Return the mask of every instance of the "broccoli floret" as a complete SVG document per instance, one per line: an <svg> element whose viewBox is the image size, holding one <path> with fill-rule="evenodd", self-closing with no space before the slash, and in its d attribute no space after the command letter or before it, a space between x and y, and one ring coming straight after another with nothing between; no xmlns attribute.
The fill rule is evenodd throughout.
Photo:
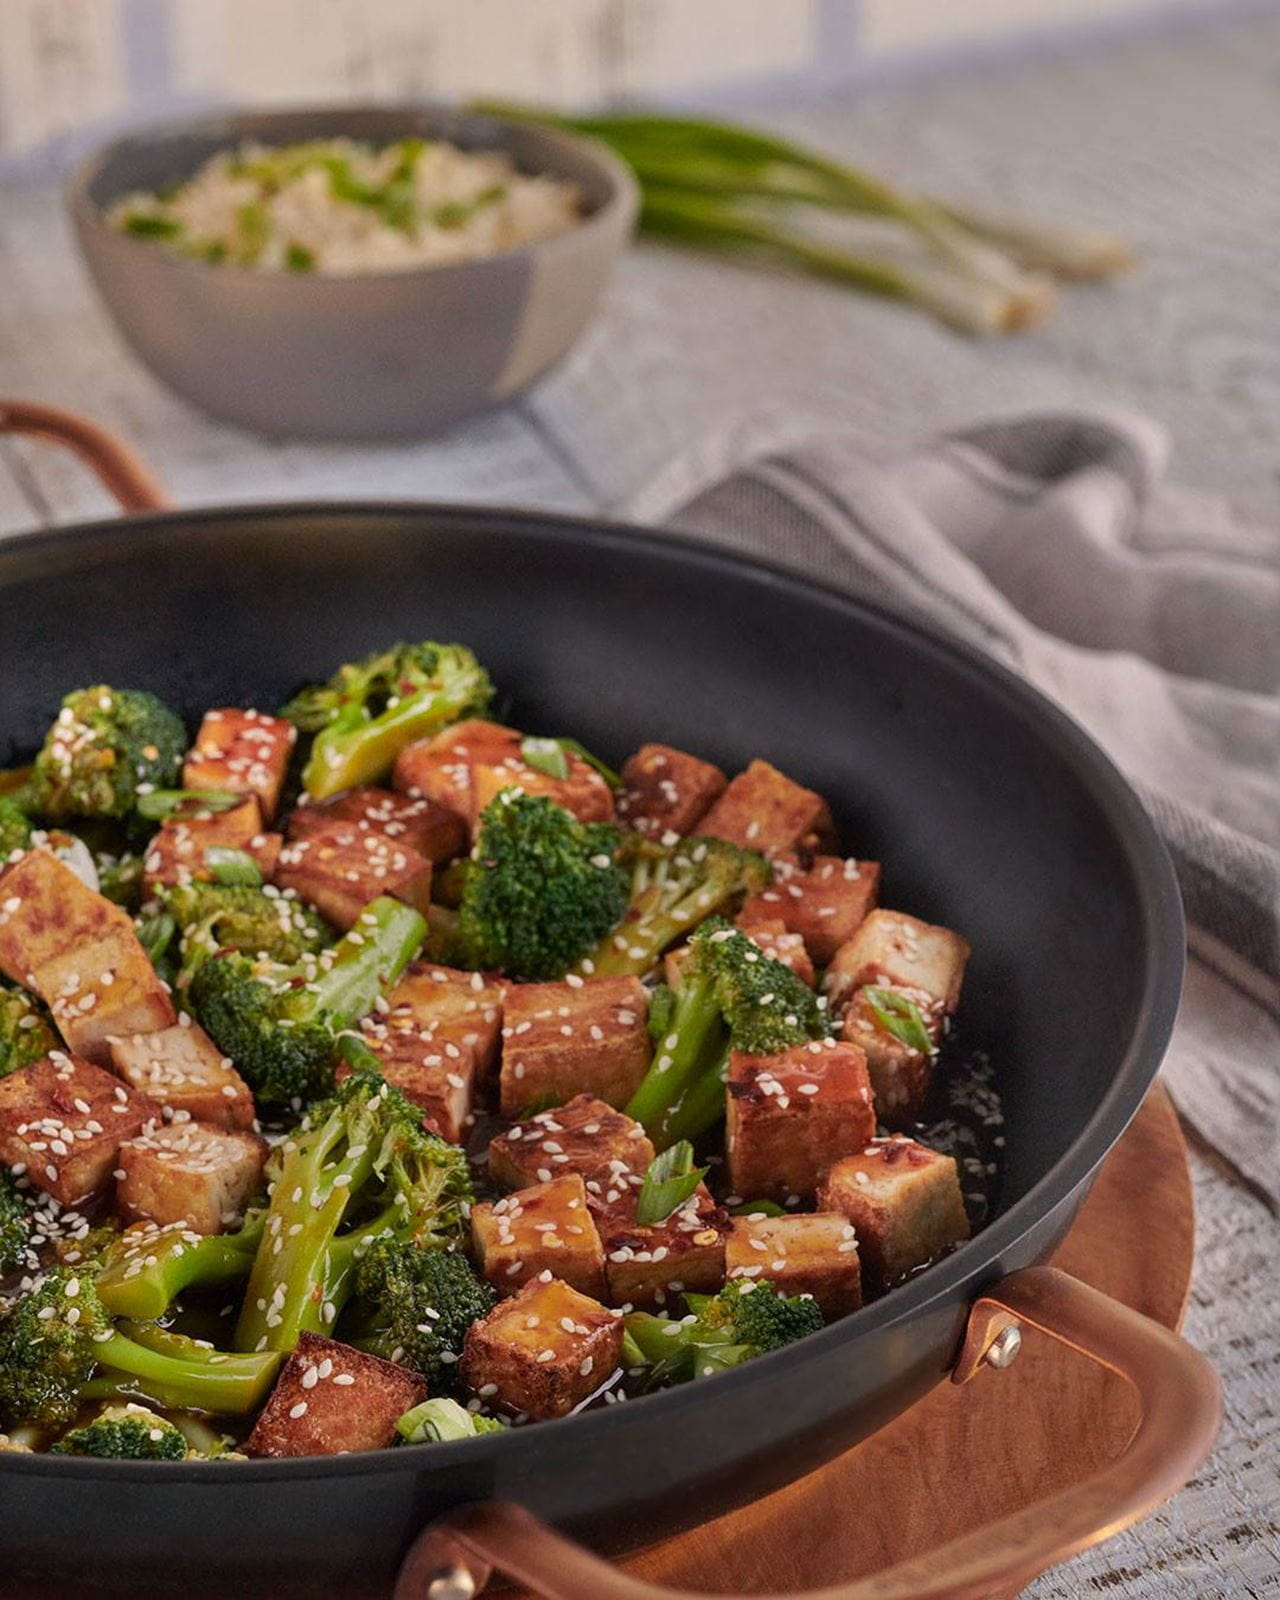
<svg viewBox="0 0 1280 1600"><path fill-rule="evenodd" d="M632 867L628 905L623 919L580 964L581 971L600 976L648 973L657 963L662 952L709 917L729 910L745 895L766 887L772 872L764 858L725 841L708 838L681 839L669 846L634 835L625 840L621 860Z"/></svg>
<svg viewBox="0 0 1280 1600"><path fill-rule="evenodd" d="M466 1256L454 1249L429 1248L386 1238L372 1245L360 1263L356 1279L357 1300L352 1309L350 1342L371 1353L399 1362L421 1373L434 1389L454 1357L459 1356L470 1325L493 1309L497 1293L476 1274Z"/></svg>
<svg viewBox="0 0 1280 1600"><path fill-rule="evenodd" d="M167 890L158 901L158 911L170 914L180 932L179 959L176 987L184 991L204 961L217 952L230 950L291 966L332 946L336 936L321 916L295 896L259 887L194 882Z"/></svg>
<svg viewBox="0 0 1280 1600"><path fill-rule="evenodd" d="M447 1397L437 1397L421 1403L401 1416L396 1423L396 1429L407 1444L422 1444L432 1442L446 1442L502 1431L506 1425L498 1419L484 1416L466 1409L455 1400Z"/></svg>
<svg viewBox="0 0 1280 1600"><path fill-rule="evenodd" d="M399 644L357 663L342 666L326 684L304 688L279 713L302 731L316 734L303 775L304 788L313 798L324 798L356 785L373 783L384 777L405 745L435 733L452 722L487 712L493 692L489 677L472 652L461 645L426 642L413 645Z"/></svg>
<svg viewBox="0 0 1280 1600"><path fill-rule="evenodd" d="M645 1313L631 1313L624 1319L627 1364L647 1367L648 1387L659 1387L713 1374L789 1344L823 1327L824 1321L817 1303L809 1296L782 1296L768 1280L732 1280L714 1296L686 1295L690 1316L679 1322Z"/></svg>
<svg viewBox="0 0 1280 1600"><path fill-rule="evenodd" d="M559 979L619 920L627 904L627 876L614 859L621 838L616 829L605 823L583 823L551 800L508 789L501 791L482 814L478 839L469 861L456 930L457 958L463 965L478 969L499 968L515 978Z"/></svg>
<svg viewBox="0 0 1280 1600"><path fill-rule="evenodd" d="M439 1245L456 1239L472 1195L466 1152L421 1129L421 1111L363 1062L368 1052L356 1048L348 1058L357 1064L329 1101L313 1110L280 1150L280 1164L236 1332L236 1344L243 1349L291 1350L304 1330L328 1336L355 1287L356 1268L368 1248L381 1237Z"/></svg>
<svg viewBox="0 0 1280 1600"><path fill-rule="evenodd" d="M188 743L181 719L151 692L95 686L68 695L35 760L25 799L35 813L54 820L77 816L123 818L133 814L139 793L174 784Z"/></svg>
<svg viewBox="0 0 1280 1600"><path fill-rule="evenodd" d="M0 1280L28 1262L31 1248L31 1211L26 1192L20 1189L6 1167L0 1167Z"/></svg>
<svg viewBox="0 0 1280 1600"><path fill-rule="evenodd" d="M99 854L95 859L100 891L104 897L133 914L137 913L141 906L143 890L144 866L142 856L125 852L121 855Z"/></svg>
<svg viewBox="0 0 1280 1600"><path fill-rule="evenodd" d="M2 986L0 990L0 1079L42 1058L52 1050L62 1046L44 1009L34 997L21 988Z"/></svg>
<svg viewBox="0 0 1280 1600"><path fill-rule="evenodd" d="M130 1460L182 1460L187 1454L186 1440L178 1428L146 1408L135 1404L108 1407L93 1421L68 1433L50 1448L52 1453Z"/></svg>
<svg viewBox="0 0 1280 1600"><path fill-rule="evenodd" d="M85 1399L119 1397L133 1391L159 1404L228 1413L250 1411L261 1401L274 1378L280 1360L276 1353L232 1357L147 1323L127 1323L117 1329L100 1301L90 1277L76 1267L56 1267L12 1306L0 1324L0 1429L28 1425L46 1428L66 1427Z"/></svg>
<svg viewBox="0 0 1280 1600"><path fill-rule="evenodd" d="M33 824L17 801L11 795L0 795L0 862L6 861L16 852L21 852L29 847L33 831Z"/></svg>
<svg viewBox="0 0 1280 1600"><path fill-rule="evenodd" d="M197 966L187 991L192 1011L222 1051L230 1057L262 1102L299 1105L327 1092L332 1082L332 1058L338 1034L368 1013L384 990L393 986L422 945L427 925L417 911L390 896L372 900L351 930L332 949L304 956L298 964L284 965L223 948Z"/></svg>
<svg viewBox="0 0 1280 1600"><path fill-rule="evenodd" d="M651 1029L657 1026L659 1045L651 1068L625 1110L642 1124L660 1150L682 1139L696 1139L724 1115L724 1085L730 1050L761 1056L828 1035L830 1024L816 996L787 966L766 955L747 935L718 916L703 922L693 936L674 992L660 987L652 1003Z"/></svg>
<svg viewBox="0 0 1280 1600"><path fill-rule="evenodd" d="M180 1222L161 1228L150 1226L136 1227L114 1235L97 1259L97 1292L107 1310L114 1315L153 1320L166 1316L178 1295L189 1287L204 1289L244 1280L250 1272L263 1233L263 1213L252 1213L236 1233L199 1236Z"/></svg>

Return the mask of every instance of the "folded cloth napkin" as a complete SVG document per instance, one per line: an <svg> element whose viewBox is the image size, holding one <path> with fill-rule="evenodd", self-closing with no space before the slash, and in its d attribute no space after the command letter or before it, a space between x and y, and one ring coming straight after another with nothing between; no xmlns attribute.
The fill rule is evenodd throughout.
<svg viewBox="0 0 1280 1600"><path fill-rule="evenodd" d="M1280 1209L1280 565L1276 551L1198 501L1159 486L1166 451L1160 430L1140 418L1105 415L1036 415L985 424L897 453L764 412L683 455L622 509L631 520L655 523L782 564L917 615L990 651L1060 703L1104 746L1141 793L1176 863L1190 925L1188 982L1164 1077L1185 1117Z"/></svg>

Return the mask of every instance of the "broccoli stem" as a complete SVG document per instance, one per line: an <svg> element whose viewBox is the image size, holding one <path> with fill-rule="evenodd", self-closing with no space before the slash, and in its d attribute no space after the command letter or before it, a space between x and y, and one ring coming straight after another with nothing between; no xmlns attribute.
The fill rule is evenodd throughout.
<svg viewBox="0 0 1280 1600"><path fill-rule="evenodd" d="M259 1216L234 1235L207 1235L194 1245L184 1227L155 1239L145 1235L133 1245L124 1236L121 1249L111 1252L95 1284L104 1307L114 1315L154 1320L165 1314L178 1295L189 1286L211 1287L245 1278L249 1272L263 1232L263 1219Z"/></svg>
<svg viewBox="0 0 1280 1600"><path fill-rule="evenodd" d="M695 1084L719 1063L726 1034L712 976L690 972L678 990L669 1033L659 1042L653 1063L626 1108L626 1113L642 1124L659 1151L666 1148L681 1136L671 1131L670 1118Z"/></svg>
<svg viewBox="0 0 1280 1600"><path fill-rule="evenodd" d="M385 776L404 746L436 732L461 715L474 702L475 684L461 680L456 685L420 690L371 720L360 705L345 706L328 726L316 736L303 775L303 787L314 799L323 799L354 786L375 782Z"/></svg>
<svg viewBox="0 0 1280 1600"><path fill-rule="evenodd" d="M87 1399L115 1397L127 1391L143 1395L156 1404L218 1413L243 1414L260 1405L274 1380L282 1358L278 1351L249 1355L218 1352L151 1324L126 1322L106 1338L95 1342L94 1351L105 1372L90 1380L81 1393Z"/></svg>
<svg viewBox="0 0 1280 1600"><path fill-rule="evenodd" d="M692 1083L684 1094L668 1111L662 1126L664 1148L683 1139L692 1142L715 1126L725 1115L726 1088L729 1052L727 1047L717 1060Z"/></svg>
<svg viewBox="0 0 1280 1600"><path fill-rule="evenodd" d="M410 906L389 896L382 896L369 903L353 927L333 948L333 962L306 986L316 999L317 1009L327 1015L336 1029L346 1028L369 1013L385 985L396 980L421 947L426 933L425 919Z"/></svg>

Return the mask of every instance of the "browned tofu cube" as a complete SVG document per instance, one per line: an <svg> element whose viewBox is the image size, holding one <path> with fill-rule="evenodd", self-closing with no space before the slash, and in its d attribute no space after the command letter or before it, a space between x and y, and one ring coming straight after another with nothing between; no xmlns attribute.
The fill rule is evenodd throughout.
<svg viewBox="0 0 1280 1600"><path fill-rule="evenodd" d="M180 1223L200 1234L218 1234L238 1225L248 1201L260 1187L268 1149L265 1141L256 1135L186 1120L153 1127L119 1146L117 1171L117 1204L128 1221L149 1220L161 1225Z"/></svg>
<svg viewBox="0 0 1280 1600"><path fill-rule="evenodd" d="M257 797L263 819L269 823L277 810L297 732L291 723L251 709L217 708L205 712L195 743L183 766L183 787L194 790L220 790Z"/></svg>
<svg viewBox="0 0 1280 1600"><path fill-rule="evenodd" d="M286 1363L243 1449L252 1457L291 1457L356 1453L384 1448L396 1441L396 1420L428 1396L424 1381L401 1366L305 1331Z"/></svg>
<svg viewBox="0 0 1280 1600"><path fill-rule="evenodd" d="M583 1293L602 1299L605 1291L604 1260L600 1239L587 1204L587 1196L582 1177L573 1173L522 1189L497 1202L475 1205L471 1215L473 1245L485 1277L503 1294L513 1293L522 1285L545 1271Z"/></svg>
<svg viewBox="0 0 1280 1600"><path fill-rule="evenodd" d="M389 1020L369 1019L361 1026L364 1039L378 1057L383 1076L411 1102L423 1110L423 1123L450 1143L463 1144L473 1120L476 1088L475 1054L444 1044L412 1023L397 1025ZM349 1075L340 1069L339 1078Z"/></svg>
<svg viewBox="0 0 1280 1600"><path fill-rule="evenodd" d="M694 830L696 834L721 838L742 847L770 855L793 851L806 857L834 840L834 830L826 801L819 795L800 786L765 761L755 759L744 772L734 778Z"/></svg>
<svg viewBox="0 0 1280 1600"><path fill-rule="evenodd" d="M829 1322L858 1309L862 1302L858 1245L854 1226L840 1213L809 1213L775 1217L763 1214L735 1217L726 1245L726 1277L769 1281L782 1296L807 1295L814 1299Z"/></svg>
<svg viewBox="0 0 1280 1600"><path fill-rule="evenodd" d="M74 872L46 850L29 851L0 875L0 967L15 980L44 998L64 1039L72 1051L104 1066L109 1060L107 1040L112 1033L147 1031L168 1026L177 1018L171 1000L141 946L129 915L86 886Z"/></svg>
<svg viewBox="0 0 1280 1600"><path fill-rule="evenodd" d="M928 924L904 913L879 909L871 910L851 940L839 947L825 975L823 986L836 1012L842 1010L856 989L868 985L897 987L909 993L919 991L944 1017L954 1012L970 947L959 935L944 927Z"/></svg>
<svg viewBox="0 0 1280 1600"><path fill-rule="evenodd" d="M654 1148L640 1124L592 1095L579 1095L564 1104L515 1125L491 1141L489 1149L489 1174L496 1184L518 1190L572 1172L583 1178L590 1199L612 1205L620 1195L609 1196L627 1174L643 1175L654 1158Z"/></svg>
<svg viewBox="0 0 1280 1600"><path fill-rule="evenodd" d="M878 1119L890 1128L907 1128L922 1116L932 1080L937 1044L943 1021L939 1008L920 991L893 990L914 1003L934 1048L924 1052L896 1036L884 1023L866 988L855 991L844 1012L840 1037L862 1049L866 1056Z"/></svg>
<svg viewBox="0 0 1280 1600"><path fill-rule="evenodd" d="M351 929L370 901L381 895L394 895L426 915L430 902L432 863L409 846L380 832L362 831L357 824L333 820L302 838L289 841L280 852L274 881L281 889L291 889L335 926L345 931Z"/></svg>
<svg viewBox="0 0 1280 1600"><path fill-rule="evenodd" d="M517 1117L529 1108L561 1104L581 1093L591 1094L617 1107L628 1102L648 1069L652 1050L647 1028L648 993L639 979L630 976L536 984L513 984L506 989L500 1081L501 1110L504 1117Z"/></svg>
<svg viewBox="0 0 1280 1600"><path fill-rule="evenodd" d="M471 1054L480 1077L495 1076L500 1052L505 986L487 979L483 974L444 967L434 963L419 961L411 966L387 996L387 1021L411 1019L445 1046L448 1059L457 1059L447 1047L450 1043L463 1053Z"/></svg>
<svg viewBox="0 0 1280 1600"><path fill-rule="evenodd" d="M720 768L672 747L659 744L646 744L627 760L621 771L623 787L615 799L619 824L650 837L660 838L667 833L688 835L726 788L727 780Z"/></svg>
<svg viewBox="0 0 1280 1600"><path fill-rule="evenodd" d="M619 1314L562 1282L543 1273L469 1329L459 1368L462 1379L477 1395L510 1411L537 1419L565 1416L594 1393L619 1370L623 1329Z"/></svg>
<svg viewBox="0 0 1280 1600"><path fill-rule="evenodd" d="M360 831L380 833L435 863L448 861L466 850L468 835L466 823L456 811L424 797L410 797L388 789L367 786L349 789L324 802L298 806L291 814L285 831L290 840L303 839L334 820L355 825Z"/></svg>
<svg viewBox="0 0 1280 1600"><path fill-rule="evenodd" d="M522 733L487 721L473 720L454 725L432 738L410 745L397 757L393 779L395 788L408 794L424 796L460 813L473 831L480 814L502 789L514 787L528 794L547 796L584 821L610 820L614 813L613 791L593 767L574 752L565 751L567 774L560 780L530 765L521 757Z"/></svg>
<svg viewBox="0 0 1280 1600"><path fill-rule="evenodd" d="M108 1072L77 1056L57 1052L0 1079L0 1161L28 1177L29 1181L64 1205L75 1205L109 1186L120 1146L161 1116L159 1107Z"/></svg>
<svg viewBox="0 0 1280 1600"><path fill-rule="evenodd" d="M213 847L237 849L251 856L268 882L273 878L282 843L281 835L265 831L257 795L249 795L239 804L221 812L199 810L166 818L148 844L144 859L144 893L149 895L162 887L209 880L212 875L206 859L206 851Z"/></svg>
<svg viewBox="0 0 1280 1600"><path fill-rule="evenodd" d="M841 946L851 939L877 901L880 878L880 863L817 855L806 871L795 858L774 860L774 882L745 902L739 919L744 928L778 919L787 931L801 936L814 965L826 967Z"/></svg>
<svg viewBox="0 0 1280 1600"><path fill-rule="evenodd" d="M125 1082L157 1103L168 1117L177 1120L189 1119L239 1131L251 1129L256 1115L252 1092L233 1066L198 1024L184 1014L174 1026L153 1032L111 1038L109 1045L112 1068Z"/></svg>
<svg viewBox="0 0 1280 1600"><path fill-rule="evenodd" d="M739 923L765 954L790 968L807 986L813 987L816 980L815 968L801 935L787 930L780 919L759 920L749 923L740 918Z"/></svg>
<svg viewBox="0 0 1280 1600"><path fill-rule="evenodd" d="M725 1282L725 1241L730 1229L730 1219L702 1184L694 1194L661 1223L643 1226L634 1219L638 1189L632 1187L623 1198L597 1215L597 1224L603 1244L610 1302L615 1305L662 1306L681 1292L715 1292Z"/></svg>
<svg viewBox="0 0 1280 1600"><path fill-rule="evenodd" d="M823 1210L842 1213L855 1227L864 1271L869 1281L880 1288L888 1287L969 1237L969 1226L955 1160L901 1136L871 1140L866 1147L835 1163L825 1177L818 1200Z"/></svg>
<svg viewBox="0 0 1280 1600"><path fill-rule="evenodd" d="M733 1051L729 1063L726 1140L729 1176L734 1192L749 1201L756 1198L812 1200L824 1172L840 1157L864 1146L875 1132L875 1116L865 1058L858 1047L826 1039L789 1048L769 1056L751 1056Z"/></svg>

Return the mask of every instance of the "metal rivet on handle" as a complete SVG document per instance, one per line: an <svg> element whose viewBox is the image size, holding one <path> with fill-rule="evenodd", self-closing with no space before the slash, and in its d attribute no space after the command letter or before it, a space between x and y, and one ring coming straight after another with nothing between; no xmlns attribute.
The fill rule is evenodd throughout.
<svg viewBox="0 0 1280 1600"><path fill-rule="evenodd" d="M1022 1338L1020 1327L1016 1324L1010 1324L1001 1330L986 1351L985 1360L992 1367L999 1370L1009 1367L1017 1356L1021 1348ZM441 1596L441 1600L448 1600L448 1597Z"/></svg>
<svg viewBox="0 0 1280 1600"><path fill-rule="evenodd" d="M464 1568L459 1566L443 1571L431 1580L427 1589L427 1600L474 1600L477 1590L475 1581L470 1573Z"/></svg>

